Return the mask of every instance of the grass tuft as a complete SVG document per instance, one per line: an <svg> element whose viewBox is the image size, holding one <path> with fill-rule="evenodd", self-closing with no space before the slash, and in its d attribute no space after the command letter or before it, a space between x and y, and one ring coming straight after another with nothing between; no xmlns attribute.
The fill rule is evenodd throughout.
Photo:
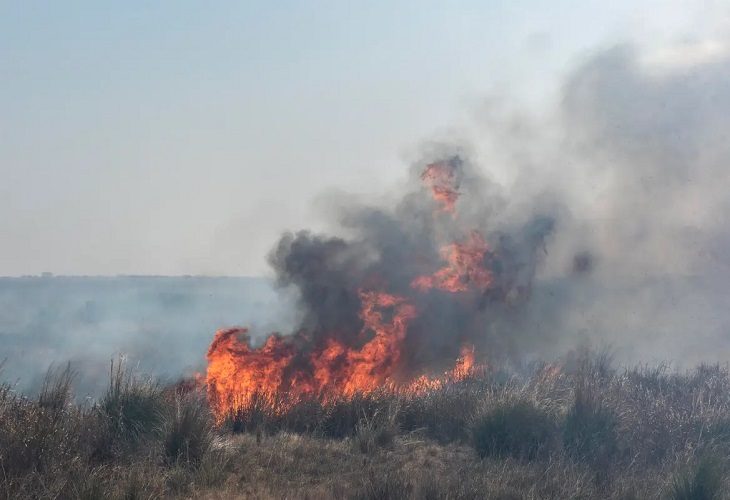
<svg viewBox="0 0 730 500"><path fill-rule="evenodd" d="M165 458L172 463L182 462L187 464L196 465L200 464L212 448L213 432L211 416L205 405L196 394L175 397L174 404L169 413L164 419L161 426L162 441Z"/></svg>
<svg viewBox="0 0 730 500"><path fill-rule="evenodd" d="M100 402L98 407L106 422L113 438L129 443L133 443L156 428L161 422L164 408L163 391L153 380L141 379L126 367L123 360L119 360L116 364L112 360L110 370L110 383L106 393Z"/></svg>
<svg viewBox="0 0 730 500"><path fill-rule="evenodd" d="M357 449L364 454L373 454L379 449L387 447L391 447L398 432L397 411L390 409L382 412L376 412L371 416L364 415L357 424L355 429L354 442Z"/></svg>
<svg viewBox="0 0 730 500"><path fill-rule="evenodd" d="M675 478L672 484L669 498L672 500L715 500L720 498L723 491L723 471L717 459L710 457L702 457L693 468L681 474Z"/></svg>
<svg viewBox="0 0 730 500"><path fill-rule="evenodd" d="M563 442L567 451L577 459L586 460L591 464L600 467L605 467L618 450L618 439L617 434L618 418L614 411L600 402L597 390L584 382L579 382L575 389L575 399L566 416L563 427Z"/></svg>
<svg viewBox="0 0 730 500"><path fill-rule="evenodd" d="M556 437L556 423L550 415L530 401L520 400L515 402L508 401L500 403L490 410L475 418L471 431L473 446L480 458L491 457L503 458L508 457L527 460L534 460L540 455L549 451L549 447Z"/></svg>

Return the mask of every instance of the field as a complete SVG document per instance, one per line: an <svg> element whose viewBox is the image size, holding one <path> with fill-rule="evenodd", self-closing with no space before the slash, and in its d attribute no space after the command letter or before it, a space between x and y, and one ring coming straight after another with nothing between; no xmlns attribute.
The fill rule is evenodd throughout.
<svg viewBox="0 0 730 500"><path fill-rule="evenodd" d="M510 499L529 498L648 498L699 499L723 498L730 485L730 375L724 366L701 366L681 374L665 366L612 369L608 356L584 353L555 364L530 366L517 373L498 371L421 393L402 394L386 391L327 401L301 400L293 403L261 396L218 423L213 419L203 394L183 384L166 388L132 373L121 364L112 364L107 392L96 401L75 402L72 392L75 376L70 369L50 371L37 398L23 397L7 384L0 389L0 497L7 498L321 498L385 499L394 498Z"/></svg>

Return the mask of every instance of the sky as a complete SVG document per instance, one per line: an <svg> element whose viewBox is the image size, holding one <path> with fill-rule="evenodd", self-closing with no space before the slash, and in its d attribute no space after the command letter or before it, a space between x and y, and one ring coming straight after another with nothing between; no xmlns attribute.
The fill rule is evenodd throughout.
<svg viewBox="0 0 730 500"><path fill-rule="evenodd" d="M727 31L730 9L721 2L679 1L514 1L224 2L45 2L0 0L0 276L47 272L78 275L161 274L266 275L266 255L282 231L321 225L317 199L330 189L356 194L378 193L401 181L424 140L446 134L461 134L475 122L481 104L491 98L514 100L532 109L547 108L557 99L565 73L595 51L626 42L654 49L689 40L701 40Z"/></svg>

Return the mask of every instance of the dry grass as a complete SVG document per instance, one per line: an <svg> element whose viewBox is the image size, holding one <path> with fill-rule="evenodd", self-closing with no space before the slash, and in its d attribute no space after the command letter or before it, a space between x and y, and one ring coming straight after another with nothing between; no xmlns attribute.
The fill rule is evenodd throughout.
<svg viewBox="0 0 730 500"><path fill-rule="evenodd" d="M202 395L166 390L116 364L112 368L108 393L94 404L73 404L73 372L67 367L50 371L37 398L20 395L9 385L0 385L0 498L222 498L489 499L639 498L702 499L728 498L730 443L730 375L724 366L702 366L682 374L666 367L613 370L607 358L585 354L560 365L533 366L528 373L496 376L456 383L419 395L398 395L386 391L323 403L304 399L282 412L277 403L256 397L250 406L233 413L224 425L215 428Z"/></svg>

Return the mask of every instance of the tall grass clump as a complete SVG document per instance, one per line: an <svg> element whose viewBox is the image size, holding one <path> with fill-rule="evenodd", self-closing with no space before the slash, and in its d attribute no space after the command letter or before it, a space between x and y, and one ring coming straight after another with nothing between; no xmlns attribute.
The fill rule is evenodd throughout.
<svg viewBox="0 0 730 500"><path fill-rule="evenodd" d="M68 409L72 402L74 373L69 363L63 369L55 369L51 367L44 378L38 396L38 403L39 407L48 411L55 416L59 416Z"/></svg>
<svg viewBox="0 0 730 500"><path fill-rule="evenodd" d="M677 476L672 483L669 495L669 500L717 500L722 498L723 488L723 472L719 461L713 457L702 457L693 467Z"/></svg>
<svg viewBox="0 0 730 500"><path fill-rule="evenodd" d="M525 400L499 402L491 409L477 416L471 426L472 445L480 458L491 457L503 458L508 457L526 460L534 460L544 452L548 451L556 436L557 425L552 416L532 402Z"/></svg>
<svg viewBox="0 0 730 500"><path fill-rule="evenodd" d="M407 478L393 471L369 469L358 487L350 497L354 500L401 500L410 498L413 490L413 486Z"/></svg>
<svg viewBox="0 0 730 500"><path fill-rule="evenodd" d="M113 437L126 442L135 442L141 437L157 429L161 422L164 408L164 400L161 386L149 379L141 379L127 368L123 360L119 360L116 364L112 361L109 373L109 387L99 403L99 408Z"/></svg>
<svg viewBox="0 0 730 500"><path fill-rule="evenodd" d="M574 458L588 461L591 465L604 466L614 457L618 450L618 418L614 410L601 402L596 388L583 381L579 381L575 388L575 399L568 412L563 425L563 443L566 449Z"/></svg>
<svg viewBox="0 0 730 500"><path fill-rule="evenodd" d="M371 454L381 448L392 446L394 440L398 433L397 409L390 408L385 411L380 411L370 416L364 415L356 425L354 438L354 442L358 450L365 454Z"/></svg>
<svg viewBox="0 0 730 500"><path fill-rule="evenodd" d="M5 492L8 498L38 496L42 489L59 494L65 490L67 483L66 477L74 473L87 458L88 450L86 435L94 430L87 411L72 404L71 384L72 373L68 368L59 370L49 369L36 400L17 394L7 383L0 386L0 493Z"/></svg>
<svg viewBox="0 0 730 500"><path fill-rule="evenodd" d="M277 416L276 401L271 396L263 392L255 392L243 403L236 405L234 409L228 412L224 421L225 428L234 433L250 432L261 433L266 431L275 426L276 414Z"/></svg>
<svg viewBox="0 0 730 500"><path fill-rule="evenodd" d="M341 438L350 437L356 434L359 425L363 424L363 419L376 419L377 414L383 417L389 414L390 410L397 405L398 395L384 390L370 393L357 393L351 396L339 396L324 404L321 423L317 430L318 434L331 438Z"/></svg>
<svg viewBox="0 0 730 500"><path fill-rule="evenodd" d="M211 449L213 440L213 426L212 419L204 400L194 395L176 396L171 408L165 416L160 429L164 455L168 462L195 465L199 465Z"/></svg>
<svg viewBox="0 0 730 500"><path fill-rule="evenodd" d="M487 381L469 380L446 384L442 387L420 394L402 397L400 416L401 425L404 430L412 431L423 430L426 436L443 444L468 439L469 424L481 407Z"/></svg>

